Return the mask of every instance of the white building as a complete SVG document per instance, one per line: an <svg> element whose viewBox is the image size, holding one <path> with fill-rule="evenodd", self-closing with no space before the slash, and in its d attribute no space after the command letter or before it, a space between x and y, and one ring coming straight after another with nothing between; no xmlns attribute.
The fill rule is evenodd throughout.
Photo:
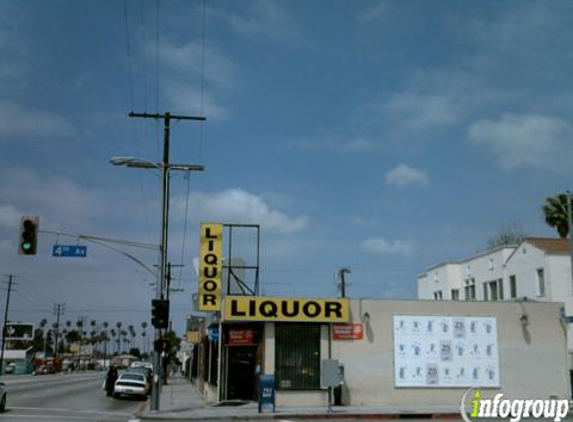
<svg viewBox="0 0 573 422"><path fill-rule="evenodd" d="M559 303L533 302L478 302L413 300L281 298L226 296L220 321L210 325L199 346L197 387L209 401L244 400L257 400L258 375L271 376L274 382L277 407L326 406L328 391L322 380L324 359L335 359L343 366L344 382L341 388L340 404L353 406L389 406L404 409L459 409L461 398L470 386L480 388L489 397L501 392L508 398L569 398L571 393L567 368L567 339L561 320ZM340 309L340 315L326 321L319 309Z"/></svg>
<svg viewBox="0 0 573 422"><path fill-rule="evenodd" d="M430 268L418 277L418 299L477 301L521 301L559 302L564 304L563 316L573 316L573 298L571 260L569 252L569 241L565 239L543 238L526 238L518 245L502 246L461 260L441 263ZM569 323L568 328L568 346L570 357L570 368L573 368L573 331ZM564 322L568 322L568 318L564 318Z"/></svg>

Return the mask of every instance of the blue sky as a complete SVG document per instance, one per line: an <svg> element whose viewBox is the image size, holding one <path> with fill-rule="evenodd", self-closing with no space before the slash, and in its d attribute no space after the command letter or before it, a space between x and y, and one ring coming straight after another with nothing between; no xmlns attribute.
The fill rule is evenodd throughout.
<svg viewBox="0 0 573 422"><path fill-rule="evenodd" d="M225 1L1 1L0 6L0 227L0 273L18 275L9 318L24 321L52 320L52 303L66 302L66 321L85 315L90 319L139 323L148 318L153 277L123 256L89 243L87 259L51 258L52 244L77 244L77 239L42 234L37 257L17 256L19 216L26 214L40 215L41 229L157 243L159 226L159 176L153 171L113 167L107 162L111 156L135 156L161 160L162 124L149 120L127 118L130 111L205 115L207 122L173 122L171 134L171 162L205 164L205 173L173 174L171 197L170 261L186 265L175 271L175 285L186 291L173 294L174 324L180 329L197 287L191 261L198 253L198 225L203 221L261 224L261 287L268 296L337 296L334 275L341 267L350 267L348 296L415 298L417 275L432 264L473 254L501 227L518 223L532 236L554 236L553 230L545 226L540 208L544 198L571 188L573 145L573 4L568 1ZM143 250L128 250L149 265L156 263L156 254ZM249 238L235 253L249 255Z"/></svg>

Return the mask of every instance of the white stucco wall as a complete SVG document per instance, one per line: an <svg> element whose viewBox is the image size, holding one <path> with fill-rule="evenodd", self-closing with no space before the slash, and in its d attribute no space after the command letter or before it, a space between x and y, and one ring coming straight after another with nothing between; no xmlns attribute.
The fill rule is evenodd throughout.
<svg viewBox="0 0 573 422"><path fill-rule="evenodd" d="M506 273L508 278L512 275L516 275L517 293L518 297L527 297L539 301L549 301L551 297L551 293L552 289L549 276L551 272L548 268L544 252L531 244L525 243L518 247L507 264ZM540 296L538 291L536 271L539 268L544 268L545 282L546 291L544 296Z"/></svg>
<svg viewBox="0 0 573 422"><path fill-rule="evenodd" d="M393 315L493 316L497 318L501 389L490 389L492 393L500 391L507 397L547 398L552 395L564 398L570 397L570 391L567 367L568 363L566 337L559 313L560 304L551 303L485 302L453 302L355 299L351 301L352 322L359 322L366 311L370 315L363 340L331 341L331 358L340 360L345 367L346 382L343 387L343 403L347 405L407 406L413 404L432 406L459 406L460 398L467 388L395 388L394 383ZM320 406L325 404L325 393L277 391L277 404L281 406ZM519 319L525 312L528 316L529 324L525 329ZM321 358L328 358L328 348L324 350L324 329L323 331ZM265 355L274 354L274 350L267 350Z"/></svg>
<svg viewBox="0 0 573 422"><path fill-rule="evenodd" d="M497 317L501 384L501 391L508 397L535 397L546 398L551 395L570 397L567 364L567 354L566 335L559 316L560 304L548 303L481 302L463 302L352 300L353 321L358 322L365 311L370 314L369 323L365 325L365 339L361 341L332 341L332 357L340 360L345 366L346 383L343 391L346 404L357 405L388 405L397 406L415 403L430 405L457 405L465 388L394 388L394 352L392 319L394 315L434 315L493 316ZM525 311L528 315L529 325L525 331L519 319Z"/></svg>
<svg viewBox="0 0 573 422"><path fill-rule="evenodd" d="M445 264L434 267L418 277L418 296L420 299L433 300L435 292L442 291L442 300L452 300L452 289L458 289L460 292L460 299L463 299L463 285L460 273L460 266L455 263L445 263Z"/></svg>

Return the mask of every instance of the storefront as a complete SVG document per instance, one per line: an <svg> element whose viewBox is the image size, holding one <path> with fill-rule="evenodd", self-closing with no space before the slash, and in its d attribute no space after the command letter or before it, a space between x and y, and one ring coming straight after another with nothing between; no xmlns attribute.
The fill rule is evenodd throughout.
<svg viewBox="0 0 573 422"><path fill-rule="evenodd" d="M210 326L220 330L219 336L206 332L198 351L204 350L203 375L205 397L212 402L232 400L256 400L257 380L260 374L274 375L277 406L323 406L327 399L327 389L321 385L321 362L325 359L337 359L344 368L344 383L341 389L341 401L343 405L399 406L413 403L449 406L456 405L468 387L477 386L489 394L502 392L508 397L570 398L567 369L567 342L557 303L479 302L444 302L409 300L321 299L298 299L227 296L219 322Z"/></svg>

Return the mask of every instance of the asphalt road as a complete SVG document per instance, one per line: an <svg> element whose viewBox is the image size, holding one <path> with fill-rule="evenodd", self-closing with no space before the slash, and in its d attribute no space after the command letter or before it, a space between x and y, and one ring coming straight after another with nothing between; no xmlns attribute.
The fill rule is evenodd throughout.
<svg viewBox="0 0 573 422"><path fill-rule="evenodd" d="M39 421L62 422L137 422L138 418L133 415L148 405L148 401L107 398L102 388L105 372L79 372L73 373L33 376L5 376L1 378L7 385L8 393L7 412L0 415L0 422L35 422ZM288 420L280 420L280 422L302 422L304 418L292 418ZM429 419L408 418L408 422L428 422ZM277 419L258 419L258 422L277 422ZM316 418L315 422L333 422L330 418L322 420ZM496 419L480 419L479 422L490 422ZM573 421L573 414L567 416L566 421ZM335 419L339 422L343 422L353 420ZM443 422L451 422L457 419L448 419ZM497 421L507 422L508 420L497 419ZM440 419L432 419L432 422L436 422ZM201 422L196 419L192 422Z"/></svg>
<svg viewBox="0 0 573 422"><path fill-rule="evenodd" d="M138 400L116 399L106 397L105 392L102 388L105 372L77 372L72 373L31 376L6 376L1 379L6 383L8 392L7 411L0 416L2 422L44 421L81 422L99 421L114 422L124 422L137 419L132 415L137 411L147 405L146 401Z"/></svg>

